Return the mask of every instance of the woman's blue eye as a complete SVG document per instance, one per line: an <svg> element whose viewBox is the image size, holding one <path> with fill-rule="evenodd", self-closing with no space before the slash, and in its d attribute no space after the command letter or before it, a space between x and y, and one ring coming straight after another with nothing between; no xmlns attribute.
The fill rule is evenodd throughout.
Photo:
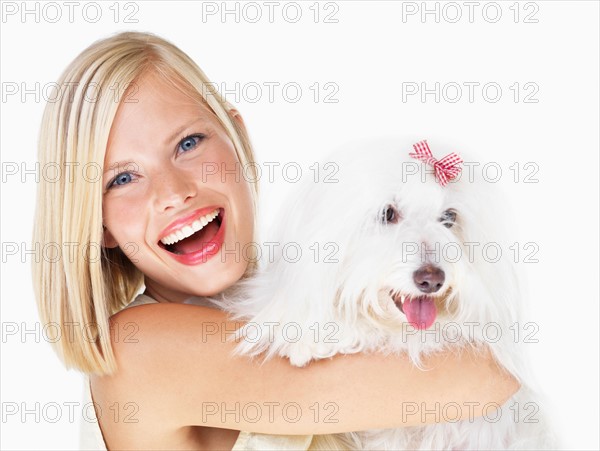
<svg viewBox="0 0 600 451"><path fill-rule="evenodd" d="M111 184L111 186L120 185L124 185L130 183L132 180L132 175L129 173L125 172L118 175L117 176Z"/></svg>
<svg viewBox="0 0 600 451"><path fill-rule="evenodd" d="M203 137L205 136L201 135L193 135L195 136L190 136L185 138L181 140L178 146L181 151L186 152L195 148Z"/></svg>

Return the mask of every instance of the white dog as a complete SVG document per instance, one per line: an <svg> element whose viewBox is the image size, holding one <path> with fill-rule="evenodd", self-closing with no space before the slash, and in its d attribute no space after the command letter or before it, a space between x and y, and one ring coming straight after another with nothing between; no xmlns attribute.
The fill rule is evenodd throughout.
<svg viewBox="0 0 600 451"><path fill-rule="evenodd" d="M298 186L293 197L285 204L269 241L293 243L291 256L280 255L264 263L256 277L243 282L218 302L235 317L249 322L238 332L242 339L236 350L242 355L287 356L296 367L337 354L375 351L407 353L417 366L422 356L445 348L456 349L484 342L491 349L499 362L521 382L522 389L498 411L491 407L484 418L456 421L458 410L468 406L441 406L437 414L448 422L428 426L336 434L323 446L359 449L506 449L547 448L556 446L531 387L522 348L523 332L519 314L522 301L508 243L501 240L504 219L488 182L477 176L481 171L460 171L460 159L457 155L438 160L420 154L429 151L428 144L396 141L375 142L343 149L327 158L338 170L329 183L309 181ZM431 148L438 158L450 152L444 145L436 143ZM416 415L421 415L420 406L410 406Z"/></svg>

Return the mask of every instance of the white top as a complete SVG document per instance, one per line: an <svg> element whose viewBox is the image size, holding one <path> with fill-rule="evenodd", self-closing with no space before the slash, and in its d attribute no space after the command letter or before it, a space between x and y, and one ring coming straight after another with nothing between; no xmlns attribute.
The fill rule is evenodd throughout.
<svg viewBox="0 0 600 451"><path fill-rule="evenodd" d="M241 430L240 433L231 451L254 450L307 450L312 442L313 435L272 435L246 432ZM95 412L93 408L86 409L86 406L91 405L93 401L89 379L86 374L84 378L83 405L87 412L85 413L93 417L82 420L80 430L80 450L92 450L107 451L107 447L104 441ZM146 295L140 294L129 304L124 308L130 308L136 306L159 302ZM199 298L191 298L183 302L188 304L203 305L211 305L205 303Z"/></svg>

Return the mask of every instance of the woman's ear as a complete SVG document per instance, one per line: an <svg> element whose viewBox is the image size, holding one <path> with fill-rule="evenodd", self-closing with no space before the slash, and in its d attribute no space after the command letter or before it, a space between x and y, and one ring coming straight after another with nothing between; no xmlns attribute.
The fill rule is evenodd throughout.
<svg viewBox="0 0 600 451"><path fill-rule="evenodd" d="M234 108L233 108L228 111L228 113L233 121L243 130L243 132L247 134L247 132L245 124L241 115L239 111Z"/></svg>
<svg viewBox="0 0 600 451"><path fill-rule="evenodd" d="M117 242L114 238L109 230L103 225L103 230L102 241L101 246L107 248L114 248L118 247L118 243Z"/></svg>

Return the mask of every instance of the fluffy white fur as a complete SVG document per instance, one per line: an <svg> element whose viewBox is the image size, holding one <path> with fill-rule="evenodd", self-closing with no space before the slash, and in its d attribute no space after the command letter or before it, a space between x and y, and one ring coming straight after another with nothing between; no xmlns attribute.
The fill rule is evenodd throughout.
<svg viewBox="0 0 600 451"><path fill-rule="evenodd" d="M268 357L275 355L288 357L293 365L302 366L314 359L323 359L339 353L377 352L406 352L416 365L422 366L421 357L444 348L459 350L483 342L490 347L499 362L521 382L523 388L497 412L491 407L487 417L469 421L437 423L429 426L358 432L333 436L322 446L361 449L535 449L556 447L529 378L522 341L515 343L514 325L523 326L520 314L523 301L505 235L505 218L492 184L482 180L478 170L471 182L465 169L460 179L443 187L435 181L431 168L410 157L413 141L385 140L342 148L322 162L335 162L339 169L334 183L307 181L299 185L278 216L276 228L268 235L268 241L298 244L302 251L301 259L292 262L276 252L275 261L263 261L258 276L240 284L217 302L235 317L249 322L239 333L244 337L236 350L242 354ZM414 271L426 264L432 264L445 272L445 282L435 295L438 308L436 322L427 330L415 330L390 295L422 296L413 279ZM482 247L487 243L498 243L503 251L502 259L494 263L483 257ZM454 150L442 143L429 141L434 157L440 158ZM397 224L381 221L390 205L402 215ZM456 220L450 228L440 220L448 208L456 212ZM440 407L440 414L454 419L456 409ZM471 253L464 243L479 243ZM427 254L424 250L435 248L437 242L440 252ZM475 161L462 151L458 151L465 161ZM463 252L458 261L454 260L456 248ZM297 340L298 325L303 335ZM320 251L316 258L315 243Z"/></svg>

